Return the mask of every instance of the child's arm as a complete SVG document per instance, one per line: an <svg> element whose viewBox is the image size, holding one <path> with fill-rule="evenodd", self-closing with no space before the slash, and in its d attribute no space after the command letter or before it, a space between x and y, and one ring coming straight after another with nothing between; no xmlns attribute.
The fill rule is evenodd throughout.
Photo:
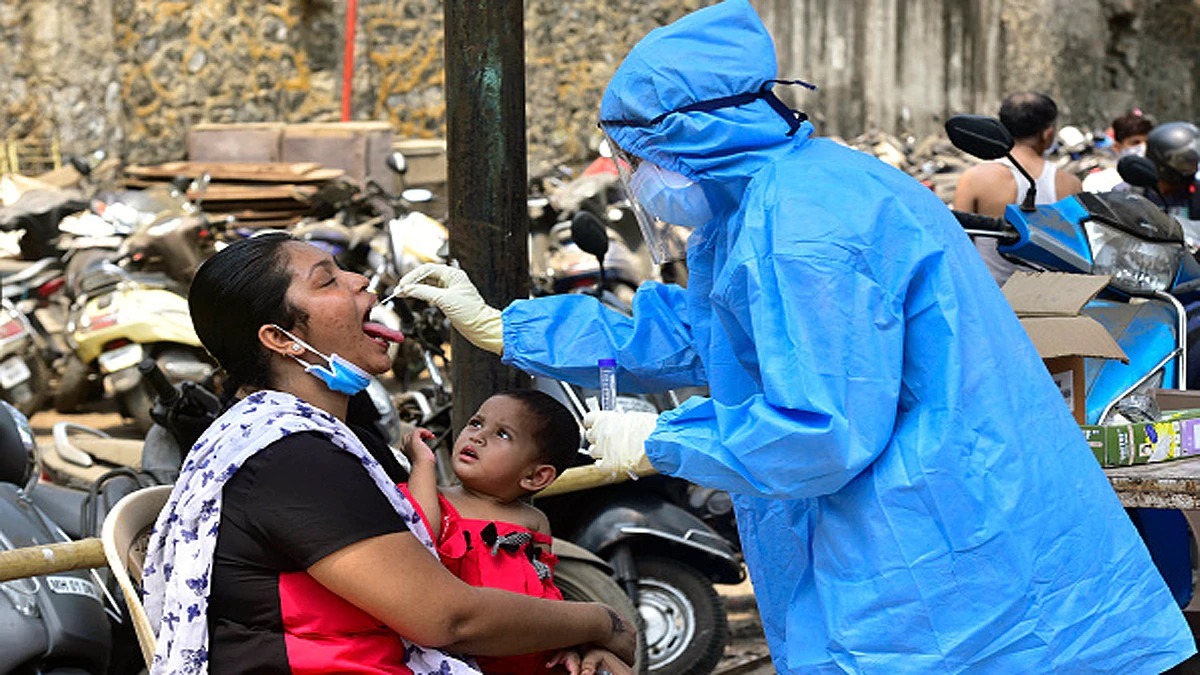
<svg viewBox="0 0 1200 675"><path fill-rule="evenodd" d="M402 452L412 465L409 476L408 489L428 519L432 537L435 542L439 540L442 526L437 482L435 454L424 441L435 437L434 432L421 428L416 428L403 439Z"/></svg>

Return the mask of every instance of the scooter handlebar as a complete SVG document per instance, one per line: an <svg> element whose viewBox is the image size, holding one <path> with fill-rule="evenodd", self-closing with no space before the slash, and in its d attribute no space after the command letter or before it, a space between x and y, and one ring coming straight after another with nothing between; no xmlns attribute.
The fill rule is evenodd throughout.
<svg viewBox="0 0 1200 675"><path fill-rule="evenodd" d="M953 214L965 230L969 233L995 237L1001 243L1008 244L1019 241L1019 236L1015 229L1003 218L998 218L967 212L952 210Z"/></svg>
<svg viewBox="0 0 1200 675"><path fill-rule="evenodd" d="M138 364L138 369L144 379L150 386L157 396L161 405L170 406L179 396L178 390L170 383L154 359L147 358Z"/></svg>

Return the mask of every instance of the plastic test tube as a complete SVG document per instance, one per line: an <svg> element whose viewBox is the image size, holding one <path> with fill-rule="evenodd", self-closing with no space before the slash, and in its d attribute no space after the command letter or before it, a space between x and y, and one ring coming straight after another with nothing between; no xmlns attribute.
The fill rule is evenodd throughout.
<svg viewBox="0 0 1200 675"><path fill-rule="evenodd" d="M598 359L600 402L600 409L607 411L616 410L616 397L617 393L616 380L616 359Z"/></svg>

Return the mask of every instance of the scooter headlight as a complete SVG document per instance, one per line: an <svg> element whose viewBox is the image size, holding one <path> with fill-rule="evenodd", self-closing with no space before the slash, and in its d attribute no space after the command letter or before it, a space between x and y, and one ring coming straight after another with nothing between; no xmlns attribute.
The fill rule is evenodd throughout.
<svg viewBox="0 0 1200 675"><path fill-rule="evenodd" d="M1117 229L1092 220L1085 223L1093 258L1093 273L1112 276L1111 285L1126 292L1135 294L1166 290L1171 286L1177 274L1180 255L1180 244L1176 242L1156 242L1137 238Z"/></svg>

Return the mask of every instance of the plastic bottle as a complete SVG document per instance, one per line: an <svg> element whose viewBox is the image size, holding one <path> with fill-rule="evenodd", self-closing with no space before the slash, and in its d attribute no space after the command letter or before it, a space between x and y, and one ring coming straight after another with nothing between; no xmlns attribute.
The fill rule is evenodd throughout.
<svg viewBox="0 0 1200 675"><path fill-rule="evenodd" d="M617 393L616 380L616 363L615 359L607 358L598 360L599 377L600 409L608 411L616 410L616 397Z"/></svg>

